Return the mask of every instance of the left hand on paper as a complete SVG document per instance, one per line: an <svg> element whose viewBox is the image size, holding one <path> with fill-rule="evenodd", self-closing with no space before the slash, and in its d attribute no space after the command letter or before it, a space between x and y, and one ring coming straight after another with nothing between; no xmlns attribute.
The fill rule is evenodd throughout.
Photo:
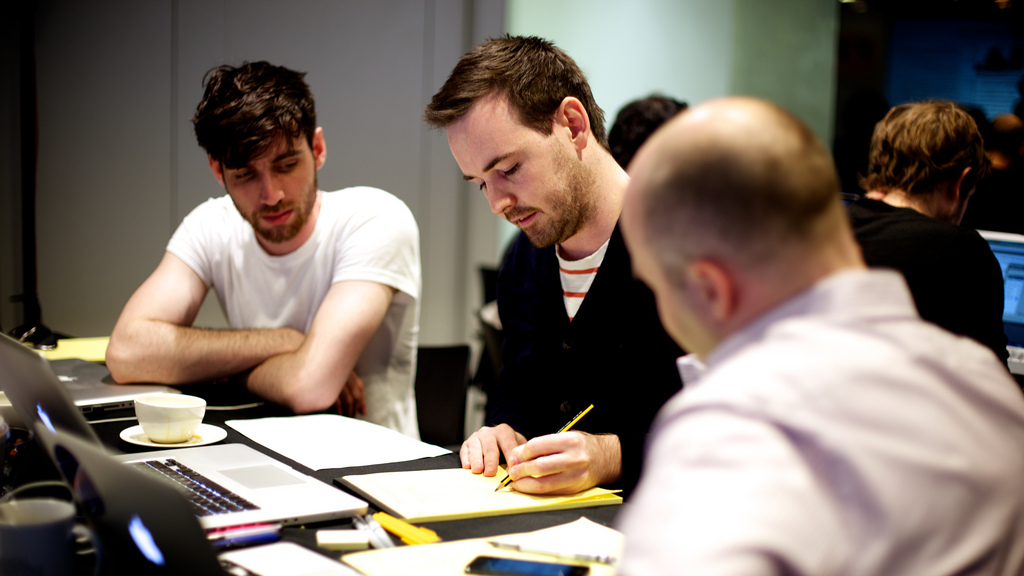
<svg viewBox="0 0 1024 576"><path fill-rule="evenodd" d="M572 431L536 437L513 449L508 460L508 471L513 481L512 486L516 491L538 494L574 494L602 484L607 484L618 479L621 474L621 449L618 437L611 434L594 435L582 432Z"/></svg>

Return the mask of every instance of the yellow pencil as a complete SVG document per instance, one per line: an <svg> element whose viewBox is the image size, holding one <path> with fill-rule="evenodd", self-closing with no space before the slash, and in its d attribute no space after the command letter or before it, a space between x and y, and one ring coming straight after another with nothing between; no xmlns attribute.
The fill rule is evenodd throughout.
<svg viewBox="0 0 1024 576"><path fill-rule="evenodd" d="M405 543L410 545L431 543L441 540L435 532L426 528L415 526L401 519L392 516L384 512L378 512L373 514L373 518L386 530L397 536Z"/></svg>
<svg viewBox="0 0 1024 576"><path fill-rule="evenodd" d="M594 406L592 404L579 413L569 422L562 427L557 433L567 432L586 415ZM500 482L498 487L495 490L495 492L508 485L511 481L510 475L506 475L506 477Z"/></svg>

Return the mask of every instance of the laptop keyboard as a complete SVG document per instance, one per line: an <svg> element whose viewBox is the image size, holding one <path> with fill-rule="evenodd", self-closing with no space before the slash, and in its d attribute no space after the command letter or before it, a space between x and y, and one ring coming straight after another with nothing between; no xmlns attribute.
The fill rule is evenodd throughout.
<svg viewBox="0 0 1024 576"><path fill-rule="evenodd" d="M145 472L158 475L177 484L191 504L195 515L198 517L260 509L258 506L189 468L171 459L155 460L132 463L132 466Z"/></svg>

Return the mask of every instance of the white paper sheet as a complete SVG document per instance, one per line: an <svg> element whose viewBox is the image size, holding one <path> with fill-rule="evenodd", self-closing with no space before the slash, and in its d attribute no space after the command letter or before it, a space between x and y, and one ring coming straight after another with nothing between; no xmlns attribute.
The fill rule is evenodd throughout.
<svg viewBox="0 0 1024 576"><path fill-rule="evenodd" d="M314 470L399 462L448 454L449 450L413 439L393 430L371 423L338 415L318 414L314 415L237 420L228 420L226 424L263 446Z"/></svg>
<svg viewBox="0 0 1024 576"><path fill-rule="evenodd" d="M524 550L545 550L556 551L567 556L579 555L588 556L608 556L615 561L621 558L624 542L624 537L622 533L594 522L584 517L571 523L527 533L503 535L492 538L488 540L522 546Z"/></svg>
<svg viewBox="0 0 1024 576"><path fill-rule="evenodd" d="M361 576L360 573L343 564L291 542L280 542L272 544L247 548L222 553L219 557L260 576Z"/></svg>

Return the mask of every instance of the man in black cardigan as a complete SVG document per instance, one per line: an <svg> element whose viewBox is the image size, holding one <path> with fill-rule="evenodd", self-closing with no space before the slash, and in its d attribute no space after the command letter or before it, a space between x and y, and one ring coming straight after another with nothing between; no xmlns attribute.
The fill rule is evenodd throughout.
<svg viewBox="0 0 1024 576"><path fill-rule="evenodd" d="M659 407L682 386L674 360L683 354L661 327L651 292L632 276L630 259L618 230L618 220L628 176L609 154L602 110L597 106L582 71L568 55L540 38L509 37L486 41L463 57L425 110L426 122L447 130L448 143L465 179L479 185L494 211L521 229L498 276L498 307L505 339L502 371L486 425L466 440L459 453L464 467L487 476L495 476L501 455L506 458L513 489L533 493L574 493L598 485L632 488L639 475L645 434ZM595 408L569 432L554 434L590 403Z"/></svg>
<svg viewBox="0 0 1024 576"><path fill-rule="evenodd" d="M979 129L970 115L950 101L929 101L895 106L876 126L870 147L868 172L860 181L866 195L847 205L854 231L868 266L897 269L906 279L921 317L955 333L975 339L992 350L1005 365L1008 355L1002 321L1003 281L1000 266L983 238L975 231L958 226L977 182L990 172Z"/></svg>

